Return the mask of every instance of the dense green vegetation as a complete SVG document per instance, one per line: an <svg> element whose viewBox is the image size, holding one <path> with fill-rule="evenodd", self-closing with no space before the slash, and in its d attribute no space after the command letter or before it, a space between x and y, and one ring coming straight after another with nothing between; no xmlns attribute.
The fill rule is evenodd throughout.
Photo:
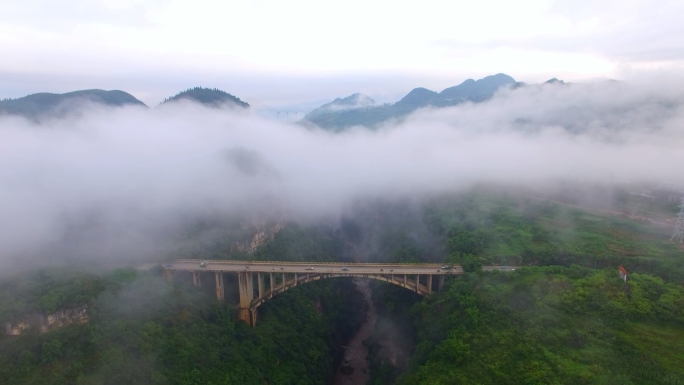
<svg viewBox="0 0 684 385"><path fill-rule="evenodd" d="M0 282L0 320L7 322L14 322L28 314L47 314L52 313L59 309L66 309L80 306L91 303L102 293L110 282L93 275L64 269L44 269L10 277Z"/></svg>
<svg viewBox="0 0 684 385"><path fill-rule="evenodd" d="M108 281L113 284L89 307L91 319L88 324L71 326L45 334L30 334L15 338L5 338L1 341L0 376L13 384L247 384L280 383L321 384L330 378L338 347L355 331L361 316L353 295L346 294L352 289L342 281L329 281L298 287L264 305L258 328L253 329L238 320L233 307L217 306L212 296L183 283L166 284L159 276L129 271L125 274L117 273L103 278L91 277L95 281Z"/></svg>
<svg viewBox="0 0 684 385"><path fill-rule="evenodd" d="M363 299L349 280L328 280L296 287L261 306L258 327L253 329L239 320L233 307L216 305L212 286L202 290L195 288L182 276L169 283L163 281L159 272L138 273L132 270L119 270L103 276L82 272L70 274L38 272L24 286L15 288L18 281L5 282L0 308L15 319L27 311L50 311L54 306L62 308L86 301L91 321L83 325L73 325L45 334L30 333L17 337L0 336L0 377L14 384L320 384L330 380L335 366L341 358L341 346L351 337L361 322L364 312ZM307 258L316 255L320 261L336 257L335 248L326 247L325 238L315 229L293 225L287 227L259 256L270 259L283 259L300 252ZM269 250L283 254L269 255ZM16 305L19 298L23 306Z"/></svg>
<svg viewBox="0 0 684 385"><path fill-rule="evenodd" d="M632 274L627 285L623 284L615 269L594 270L575 266L569 267L547 267L525 268L512 273L471 274L450 280L446 291L413 307L420 338L412 370L401 379L400 384L444 384L496 383L651 384L684 384L684 352L679 345L684 337L684 288L649 275Z"/></svg>
<svg viewBox="0 0 684 385"><path fill-rule="evenodd" d="M377 206L371 211L357 217L363 223L364 243L370 238L375 250L381 250L385 259L400 260L408 253L413 261L429 261L440 255L453 263L461 263L467 271L477 271L482 264L511 264L536 266L512 273L473 274L452 279L446 291L426 301L416 301L403 289L382 285L373 292L380 317L388 316L401 331L400 335L388 335L388 329L381 327L368 342L372 385L393 384L402 370L382 353L382 346L395 339L418 341L414 357L408 370L400 380L401 384L512 383L682 383L684 360L680 344L684 335L682 305L684 301L684 254L669 242L669 228L612 215L598 214L524 197L481 194L439 197L422 206L420 218L411 205ZM631 274L627 286L618 277L617 265L624 265ZM425 227L436 243L442 243L445 250L420 243L426 236ZM666 205L659 209L675 215L675 206Z"/></svg>
<svg viewBox="0 0 684 385"><path fill-rule="evenodd" d="M369 350L371 385L389 384L550 383L579 384L684 384L684 352L679 345L684 338L684 258L663 227L616 216L589 212L529 198L479 193L436 197L426 203L373 201L361 202L342 217L339 228L288 223L269 241L251 255L230 248L234 241L250 235L236 223L194 223L189 250L199 257L303 261L350 260L461 263L470 274L448 279L444 291L426 299L399 287L374 282L372 298L379 318L372 336L364 342ZM171 283L163 282L158 271L141 273L125 269L103 274L53 269L7 278L0 282L0 319L14 321L29 313L43 313L88 304L89 324L75 325L44 334L30 333L17 337L0 336L0 378L15 384L316 384L328 383L342 352L340 348L356 331L364 315L363 299L350 280L324 280L294 288L259 307L259 324L254 330L237 319L234 308L216 305L211 284L200 290L191 286L189 277L178 277ZM511 273L478 271L480 265L504 263L528 266ZM630 273L627 285L618 277L617 266L624 265ZM673 215L675 208L665 205L657 210Z"/></svg>
<svg viewBox="0 0 684 385"><path fill-rule="evenodd" d="M451 261L458 262L475 259L484 264L558 265L567 266L574 264L597 268L622 265L629 271L654 274L672 282L684 283L684 259L677 246L669 242L669 228L619 217L593 213L524 197L480 195L466 195L457 197L449 196L434 200L425 207L425 223L433 232L444 237L449 248Z"/></svg>

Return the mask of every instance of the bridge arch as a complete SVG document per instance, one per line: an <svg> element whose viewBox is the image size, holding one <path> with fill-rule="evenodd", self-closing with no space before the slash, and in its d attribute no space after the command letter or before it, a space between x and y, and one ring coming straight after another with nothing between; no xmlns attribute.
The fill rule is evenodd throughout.
<svg viewBox="0 0 684 385"><path fill-rule="evenodd" d="M324 279L349 277L371 279L392 284L399 286L423 296L429 295L433 292L441 290L444 282L444 275L438 275L433 280L433 275L383 274L339 273L306 273L276 274L240 272L239 277L240 305L240 318L255 327L257 319L257 308L270 299L296 286ZM256 274L257 284L257 295L254 295L253 281ZM269 278L269 287L266 291L265 278L268 274ZM276 282L278 274L282 277L280 282ZM423 285L421 281L421 276L425 277ZM251 293L253 297L249 298Z"/></svg>
<svg viewBox="0 0 684 385"><path fill-rule="evenodd" d="M172 263L164 264L163 269L166 279L171 280L174 272L187 272L191 274L193 284L198 287L203 286L201 276L210 274L214 275L216 295L217 300L222 303L225 301L224 274L237 274L238 279L239 309L240 319L253 326L256 325L258 307L268 300L296 286L321 279L352 277L371 279L399 286L423 296L429 295L435 291L440 291L443 285L445 275L464 274L461 266L454 266L447 269L440 265L434 264L343 263L333 262L285 262L218 260L207 261L191 260L178 260Z"/></svg>
<svg viewBox="0 0 684 385"><path fill-rule="evenodd" d="M323 279L348 277L372 279L393 284L405 288L422 296L426 296L437 290L432 290L434 284L432 279L432 275L427 275L427 284L422 284L417 276L414 278L410 278L406 275L362 274L353 273L347 274L318 273L316 274L294 274L296 277L281 283L255 297L250 303L250 307L255 309L268 300L279 294L299 285ZM443 282L438 279L437 281L441 288Z"/></svg>

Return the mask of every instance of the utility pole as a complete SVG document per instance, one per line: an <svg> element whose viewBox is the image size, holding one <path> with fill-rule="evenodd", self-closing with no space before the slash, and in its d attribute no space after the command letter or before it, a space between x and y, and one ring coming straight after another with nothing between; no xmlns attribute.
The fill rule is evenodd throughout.
<svg viewBox="0 0 684 385"><path fill-rule="evenodd" d="M684 243L684 196L681 199L681 204L679 205L680 209L677 222L671 238L671 242L677 242L681 244Z"/></svg>

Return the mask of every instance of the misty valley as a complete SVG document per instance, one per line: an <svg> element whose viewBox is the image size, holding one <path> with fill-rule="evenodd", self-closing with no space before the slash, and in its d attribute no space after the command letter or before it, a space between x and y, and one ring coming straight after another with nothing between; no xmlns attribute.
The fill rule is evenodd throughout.
<svg viewBox="0 0 684 385"><path fill-rule="evenodd" d="M684 384L684 191L678 166L684 158L684 94L677 90L662 92L652 86L611 81L576 85L555 79L528 85L502 73L464 82L439 92L417 87L394 103L380 104L360 93L325 103L295 122L266 118L240 98L215 88L192 87L151 108L124 91L85 90L62 94L43 93L0 101L0 358L0 384L184 385L255 384L365 385L516 384Z"/></svg>

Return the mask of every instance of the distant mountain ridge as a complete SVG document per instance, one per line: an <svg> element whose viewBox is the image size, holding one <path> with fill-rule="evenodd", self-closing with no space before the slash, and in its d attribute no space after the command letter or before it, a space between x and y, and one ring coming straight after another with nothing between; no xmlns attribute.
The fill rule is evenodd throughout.
<svg viewBox="0 0 684 385"><path fill-rule="evenodd" d="M251 106L239 98L216 88L211 89L209 88L196 87L184 91L164 100L161 104L167 104L173 102L184 100L190 100L208 106L212 106L233 105L244 108L248 108Z"/></svg>
<svg viewBox="0 0 684 385"><path fill-rule="evenodd" d="M373 127L387 120L400 118L418 109L431 106L436 108L452 106L465 102L478 103L490 99L501 87L515 87L521 85L513 77L500 73L477 80L468 79L456 86L447 88L438 93L424 88L416 88L411 91L403 98L396 103L379 106L372 105L361 108L350 108L339 110L333 110L327 107L336 103L341 105L341 102L360 94L355 94L347 98L339 99L318 108L305 116L302 123L315 125L322 128L338 130L357 125Z"/></svg>
<svg viewBox="0 0 684 385"><path fill-rule="evenodd" d="M99 89L90 89L71 92L61 94L49 93L38 93L15 99L7 99L0 101L0 115L18 115L33 119L38 119L50 116L59 116L72 112L85 102L117 107L129 105L135 105L147 107L144 103L126 92L118 90L107 91Z"/></svg>
<svg viewBox="0 0 684 385"><path fill-rule="evenodd" d="M344 98L337 98L332 102L325 104L309 113L308 116L317 116L333 112L338 112L353 109L371 107L375 106L376 104L374 100L368 96L358 93L357 93Z"/></svg>
<svg viewBox="0 0 684 385"><path fill-rule="evenodd" d="M136 106L147 107L144 103L133 96L123 91L117 90L108 91L99 89L89 89L70 92L61 94L51 93L38 93L15 99L5 99L0 101L0 115L14 115L21 116L34 120L40 120L46 118L63 116L73 112L83 107L85 103L90 103L113 107L130 106ZM213 89L196 87L179 93L164 100L162 104L183 100L188 100L208 106L213 107L232 105L244 108L250 108L249 104L230 94L215 88Z"/></svg>

